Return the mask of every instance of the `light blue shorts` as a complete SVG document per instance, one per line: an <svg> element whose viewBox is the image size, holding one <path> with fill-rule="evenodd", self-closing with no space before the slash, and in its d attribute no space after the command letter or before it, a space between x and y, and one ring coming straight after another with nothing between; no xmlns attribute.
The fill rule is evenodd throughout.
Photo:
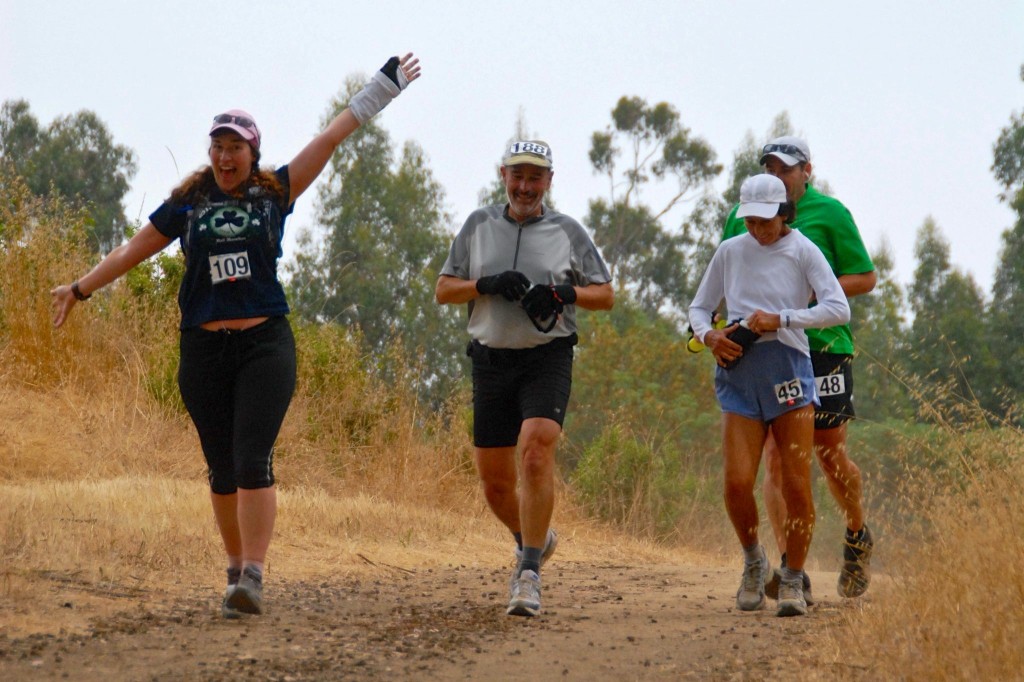
<svg viewBox="0 0 1024 682"><path fill-rule="evenodd" d="M717 366L715 378L715 389L722 411L769 423L782 414L809 404L817 405L819 401L815 389L813 369L810 357L778 341L772 340L753 344L744 354L739 363L729 370Z"/></svg>

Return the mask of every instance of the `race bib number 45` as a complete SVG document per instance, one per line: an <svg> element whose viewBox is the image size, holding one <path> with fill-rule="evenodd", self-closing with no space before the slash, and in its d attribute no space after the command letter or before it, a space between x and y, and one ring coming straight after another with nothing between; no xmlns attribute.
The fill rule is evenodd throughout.
<svg viewBox="0 0 1024 682"><path fill-rule="evenodd" d="M833 374L830 375L815 377L815 381L818 395L824 397L842 395L846 393L845 378L844 374Z"/></svg>
<svg viewBox="0 0 1024 682"><path fill-rule="evenodd" d="M229 282L251 278L251 273L248 252L243 251L232 253L212 255L209 258L212 283L217 284L227 281Z"/></svg>
<svg viewBox="0 0 1024 682"><path fill-rule="evenodd" d="M785 404L793 402L803 397L803 392L801 383L798 377L774 386L777 399L780 404Z"/></svg>

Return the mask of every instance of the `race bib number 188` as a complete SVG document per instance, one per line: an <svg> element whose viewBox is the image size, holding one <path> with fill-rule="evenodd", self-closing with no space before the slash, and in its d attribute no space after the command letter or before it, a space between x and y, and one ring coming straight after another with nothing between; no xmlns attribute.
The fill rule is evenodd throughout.
<svg viewBox="0 0 1024 682"><path fill-rule="evenodd" d="M227 281L233 281L250 278L251 274L248 253L244 251L233 253L211 255L209 258L212 283L217 284Z"/></svg>

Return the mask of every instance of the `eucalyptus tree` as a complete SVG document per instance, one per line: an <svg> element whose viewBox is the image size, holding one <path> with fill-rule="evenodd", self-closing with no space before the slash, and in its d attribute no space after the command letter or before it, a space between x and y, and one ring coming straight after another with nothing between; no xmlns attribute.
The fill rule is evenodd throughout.
<svg viewBox="0 0 1024 682"><path fill-rule="evenodd" d="M70 204L84 207L91 219L85 228L92 248L101 253L108 252L125 238L128 224L122 203L137 169L134 152L128 147L115 143L109 129L96 113L86 110L59 117L44 128L31 112L29 103L24 100L7 100L0 108L0 161L13 168L35 195L44 197L54 195L61 197Z"/></svg>
<svg viewBox="0 0 1024 682"><path fill-rule="evenodd" d="M623 96L611 111L612 123L606 130L592 133L589 157L594 172L608 178L608 197L590 200L588 214L584 221L594 232L594 237L615 277L617 290L628 292L648 313L657 314L673 307L685 308L691 280L700 275L692 270L689 257L693 241L681 219L672 224L670 213L682 203L694 198L698 190L722 171L711 146L683 125L678 111L669 103L661 102L651 105L641 98Z"/></svg>

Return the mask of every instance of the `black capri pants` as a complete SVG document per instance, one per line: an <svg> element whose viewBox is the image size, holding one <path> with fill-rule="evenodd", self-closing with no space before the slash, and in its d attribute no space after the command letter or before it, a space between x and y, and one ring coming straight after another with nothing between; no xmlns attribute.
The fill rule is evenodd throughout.
<svg viewBox="0 0 1024 682"><path fill-rule="evenodd" d="M223 495L235 493L238 488L255 489L270 487L274 484L272 462L274 445L296 385L296 355L294 335L286 317L275 317L243 331L208 331L199 327L183 330L180 339L180 363L178 381L184 403L197 430L208 468L209 483L213 493Z"/></svg>

